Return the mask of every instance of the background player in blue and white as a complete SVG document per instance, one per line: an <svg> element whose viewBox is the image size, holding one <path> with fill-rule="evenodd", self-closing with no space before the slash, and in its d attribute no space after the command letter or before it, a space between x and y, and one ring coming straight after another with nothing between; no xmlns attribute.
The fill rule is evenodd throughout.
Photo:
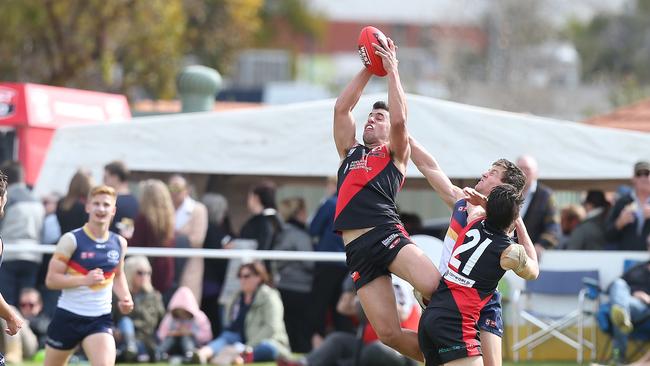
<svg viewBox="0 0 650 366"><path fill-rule="evenodd" d="M478 321L482 310L494 294L499 281L507 270L512 270L521 277L528 280L537 278L539 270L535 251L519 213L519 208L522 200L520 191L507 183L493 188L485 202L483 195L475 195L468 198L471 202L485 207L486 216L478 218L466 225L457 238L449 261L448 268L421 319L418 333L420 346L424 354L427 366L443 364L454 365L483 365L480 335ZM508 234L515 227L521 245L514 242Z"/></svg>
<svg viewBox="0 0 650 366"><path fill-rule="evenodd" d="M444 239L444 244L441 259L438 267L442 276L446 271L453 247L460 233L470 221L485 214L483 207L473 205L465 199L467 194L487 196L493 188L504 183L512 185L520 194L526 182L525 174L513 163L505 159L496 160L482 176L473 189L463 189L454 185L441 168L435 158L411 136L409 140L412 152L411 159L440 197L452 210L449 228ZM488 366L500 366L502 362L502 341L503 331L502 310L500 302L500 294L498 290L482 310L479 322L481 330L481 339L484 364Z"/></svg>
<svg viewBox="0 0 650 366"><path fill-rule="evenodd" d="M116 193L113 188L106 186L97 186L90 191L86 206L86 210L89 215L88 221L83 227L64 234L59 241L49 265L45 283L49 288L62 290L53 319L48 330L46 345L45 365L50 366L66 365L73 349L80 343L92 366L115 365L116 350L112 330L113 323L111 318L112 292L117 296L119 310L126 315L133 310L133 302L123 270L124 258L127 246L126 239L108 230L116 209Z"/></svg>
<svg viewBox="0 0 650 366"><path fill-rule="evenodd" d="M17 315L15 311L4 299L0 293L0 318L4 319L7 325L7 329L4 329L5 333L9 335L15 335L23 325L22 319ZM4 208L7 201L7 177L0 170L0 219L4 214ZM0 265L2 261L3 245L2 238L0 238ZM5 365L4 357L0 352L0 365Z"/></svg>

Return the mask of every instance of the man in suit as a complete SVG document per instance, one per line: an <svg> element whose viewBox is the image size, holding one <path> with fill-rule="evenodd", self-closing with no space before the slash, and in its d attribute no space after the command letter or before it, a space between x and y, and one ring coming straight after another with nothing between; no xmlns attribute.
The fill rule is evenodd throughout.
<svg viewBox="0 0 650 366"><path fill-rule="evenodd" d="M632 191L620 197L615 203L607 219L605 235L607 240L612 243L617 250L629 250L644 251L648 249L646 240L650 235L650 163L646 161L639 161L634 166L634 175L632 178Z"/></svg>
<svg viewBox="0 0 650 366"><path fill-rule="evenodd" d="M523 192L524 202L521 208L521 213L526 227L537 251L538 258L540 258L544 250L557 247L559 240L559 223L557 207L552 195L553 193L551 189L538 182L538 165L536 159L529 155L523 155L517 159L517 166L526 174L526 183Z"/></svg>

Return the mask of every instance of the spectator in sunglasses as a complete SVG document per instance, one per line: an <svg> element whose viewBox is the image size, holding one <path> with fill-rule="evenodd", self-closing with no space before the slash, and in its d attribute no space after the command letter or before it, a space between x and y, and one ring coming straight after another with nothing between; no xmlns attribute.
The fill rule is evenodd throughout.
<svg viewBox="0 0 650 366"><path fill-rule="evenodd" d="M242 264L238 271L238 277L240 281L240 290L228 305L224 314L227 325L219 336L197 351L196 356L202 365L210 361L217 364L237 364L255 362L266 362L275 360L280 356L286 357L290 354L288 337L283 319L284 309L279 292L267 284L271 282L262 262L253 262Z"/></svg>
<svg viewBox="0 0 650 366"><path fill-rule="evenodd" d="M17 316L24 322L23 327L19 333L11 336L4 334L0 335L0 349L6 352L5 357L7 363L21 364L23 360L27 360L32 359L39 349L44 349L44 344L47 330L50 320L46 315L42 313L42 304L40 294L33 288L24 288L19 295L19 302L17 305L21 314ZM0 327L6 328L4 322L0 322ZM0 365L5 365L1 361Z"/></svg>
<svg viewBox="0 0 650 366"><path fill-rule="evenodd" d="M606 238L616 250L630 250L643 251L648 250L646 239L650 234L650 163L647 161L639 161L634 166L632 181L632 191L628 194L621 196L615 203L606 222Z"/></svg>
<svg viewBox="0 0 650 366"><path fill-rule="evenodd" d="M29 327L36 337L38 342L38 349L44 349L47 336L47 329L51 320L49 316L43 312L43 304L41 295L35 288L26 288L21 291L19 302L19 309L21 314L28 324Z"/></svg>

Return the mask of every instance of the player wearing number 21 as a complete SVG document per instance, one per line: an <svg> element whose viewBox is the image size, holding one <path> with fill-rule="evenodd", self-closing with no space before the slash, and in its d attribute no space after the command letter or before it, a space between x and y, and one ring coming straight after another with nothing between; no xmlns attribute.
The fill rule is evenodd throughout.
<svg viewBox="0 0 650 366"><path fill-rule="evenodd" d="M470 222L459 234L453 247L447 270L421 318L418 332L420 346L424 354L427 365L447 364L452 365L483 365L478 322L482 309L492 297L500 280L507 270L512 270L521 277L528 280L537 278L539 270L534 249L519 213L522 200L519 190L507 183L493 188L487 198L479 194L469 195L468 199L472 204L484 206L486 215ZM516 244L508 234L515 226L520 244Z"/></svg>
<svg viewBox="0 0 650 366"><path fill-rule="evenodd" d="M114 339L112 333L113 324L111 315L112 305L112 292L117 296L119 310L125 315L133 310L133 302L123 270L124 258L127 246L126 239L108 230L116 209L116 193L113 188L106 186L97 186L90 191L85 208L89 216L88 222L82 227L65 234L60 238L50 262L46 279L46 284L49 288L62 290L53 319L48 329L44 365L49 366L57 366L66 365L72 352L80 343L91 365L114 365L116 352Z"/></svg>
<svg viewBox="0 0 650 366"><path fill-rule="evenodd" d="M488 195L494 187L505 183L511 185L520 193L525 186L526 178L523 172L513 163L506 159L496 160L483 174L473 189L455 186L441 168L436 159L412 137L410 139L411 159L440 197L452 210L449 228L444 239L442 254L438 267L442 276L446 273L453 248L460 234L470 222L476 218L486 215L483 207L474 205L465 198L469 195L475 197ZM501 294L496 290L488 302L482 307L478 323L480 333L481 347L483 362L485 366L502 366L502 344L503 330L502 309L500 301ZM535 255L535 249L531 247L529 255Z"/></svg>

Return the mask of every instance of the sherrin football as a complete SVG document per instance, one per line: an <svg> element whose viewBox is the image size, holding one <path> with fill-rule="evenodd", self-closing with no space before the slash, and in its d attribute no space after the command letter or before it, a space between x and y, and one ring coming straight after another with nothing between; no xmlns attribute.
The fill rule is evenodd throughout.
<svg viewBox="0 0 650 366"><path fill-rule="evenodd" d="M371 45L374 43L380 46L387 43L387 38L381 31L374 27L370 26L367 26L362 29L358 39L358 50L361 60L365 67L375 75L380 76L385 76L387 73L383 66L381 57L375 53L375 48Z"/></svg>

